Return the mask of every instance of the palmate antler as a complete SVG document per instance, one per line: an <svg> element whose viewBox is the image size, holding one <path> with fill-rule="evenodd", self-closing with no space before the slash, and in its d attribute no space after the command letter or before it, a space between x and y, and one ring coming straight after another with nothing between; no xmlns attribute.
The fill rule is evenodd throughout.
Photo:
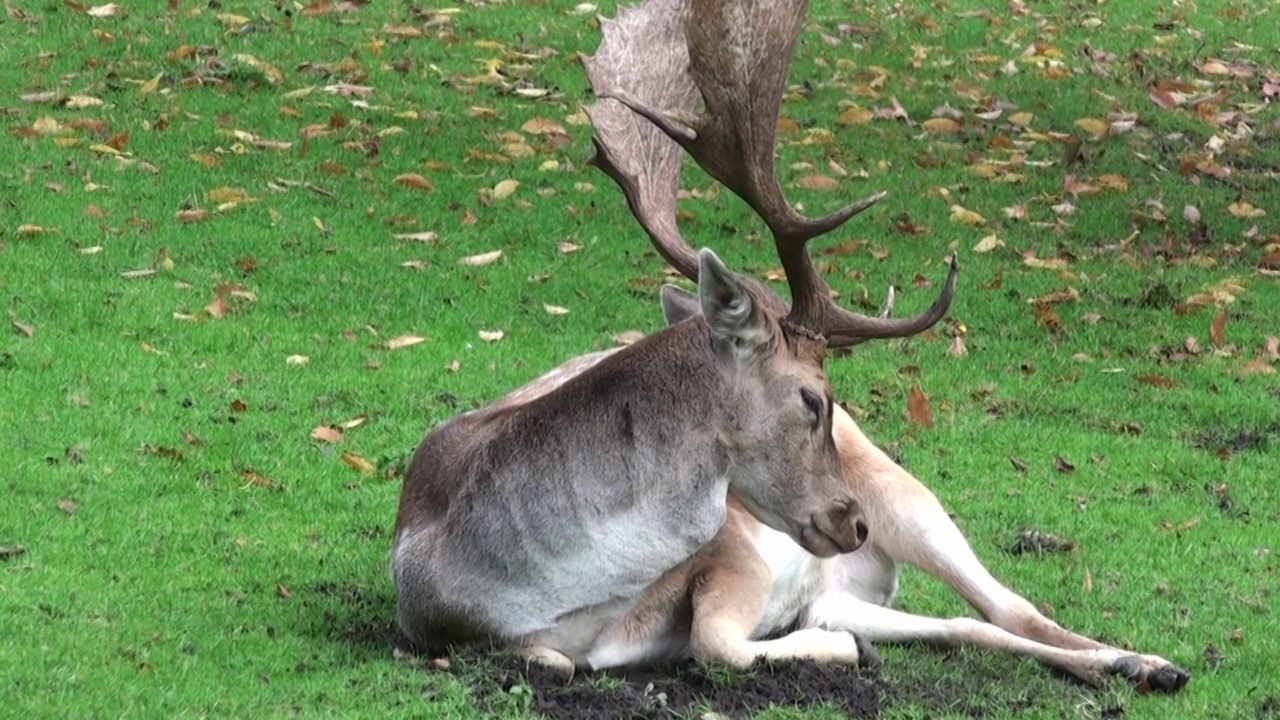
<svg viewBox="0 0 1280 720"><path fill-rule="evenodd" d="M893 296L891 290L884 310L876 317L852 313L833 304L827 284L816 272L805 249L808 240L833 230L884 197L880 192L818 219L802 216L786 200L777 181L774 156L777 120L795 41L808 8L808 0L647 0L636 8L620 9L615 20L600 19L603 38L595 56L582 58L589 80L600 101L586 110L595 129L593 162L620 185L632 211L664 258L684 276L697 280L697 257L676 228L675 211L682 146L706 172L746 201L770 228L793 296L787 324L800 332L824 336L830 346L850 346L870 339L909 336L930 327L945 315L955 291L957 265L953 256L944 289L928 310L903 320L888 318ZM693 112L700 96L705 112Z"/></svg>

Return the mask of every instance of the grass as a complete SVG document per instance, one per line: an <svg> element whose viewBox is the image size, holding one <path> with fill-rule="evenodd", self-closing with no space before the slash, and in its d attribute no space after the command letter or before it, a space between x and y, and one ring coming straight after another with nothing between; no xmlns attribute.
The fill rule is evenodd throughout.
<svg viewBox="0 0 1280 720"><path fill-rule="evenodd" d="M123 4L113 16L94 18L67 1L8 6L0 27L5 135L0 138L0 287L12 329L0 335L0 461L8 470L0 519L0 679L6 716L473 716L478 690L390 657L392 603L385 564L401 466L425 430L462 409L490 401L569 356L612 345L616 332L658 329L661 267L605 176L583 166L590 141L578 109L590 100L574 54L598 43L595 21L564 3L469 3L439 14L404 2L309 14L293 3ZM919 339L865 346L829 365L836 394L858 409L864 428L939 494L995 574L1076 630L1173 659L1195 675L1177 698L1084 690L1029 663L973 651L885 648L884 678L905 687L935 686L948 703L909 694L895 699L887 717L1097 717L1120 706L1126 718L1264 716L1280 694L1276 614L1278 386L1252 358L1279 328L1280 280L1258 271L1278 249L1276 110L1261 103L1280 41L1275 3L1028 3L1025 15L968 1L916 7L819 1L798 46L778 163L790 197L815 213L851 196L888 188L891 197L840 234L863 245L832 260L831 282L848 297L876 297L894 283L904 312L924 305L952 248L964 266L951 324ZM757 219L691 169L683 186L702 193L682 203L684 234L758 277L775 265ZM900 606L927 614L965 612L949 592L914 572L905 577ZM1075 552L1033 558L1003 553L1021 527L1051 532L1076 542ZM1218 296L1229 348L1215 353L1208 334L1215 307L1187 301L1231 278L1248 290ZM1210 107L1163 109L1148 97L1152 85L1197 97L1221 91ZM903 416L913 384L929 396L936 425L922 429ZM1138 113L1134 131L1092 136L1111 111ZM1027 300L1070 287L1080 296L1038 316ZM312 439L312 429L359 420L339 445ZM912 123L865 117L893 99L900 101ZM945 104L959 111L957 128L920 124ZM459 258L499 249L504 256L490 266L459 266ZM564 137L520 131L539 117L563 126ZM1066 174L1102 189L1073 198L1063 190ZM982 227L951 222L953 204L983 215ZM837 180L836 192L796 187L813 174ZM1017 105L992 121L975 117L996 99ZM1206 60L1254 70L1247 78L1220 74ZM426 341L388 352L387 340L412 334ZM372 88L366 97L325 92L342 84ZM1082 139L1081 162L1064 150L1068 133ZM971 249L993 233L1004 245L986 254ZM1060 262L1057 269L1028 266L1023 253ZM506 179L521 185L499 200L490 190ZM945 353L961 331L968 355ZM1198 354L1179 352L1188 336L1198 337ZM1001 212L1026 202L1026 220ZM518 696L497 710L520 714ZM394 236L434 232L428 242Z"/></svg>

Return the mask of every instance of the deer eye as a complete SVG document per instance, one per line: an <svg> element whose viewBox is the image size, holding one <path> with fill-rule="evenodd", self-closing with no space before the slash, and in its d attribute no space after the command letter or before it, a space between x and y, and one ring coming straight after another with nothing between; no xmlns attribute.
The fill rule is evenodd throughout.
<svg viewBox="0 0 1280 720"><path fill-rule="evenodd" d="M815 425L820 422L822 415L822 401L817 395L806 389L800 391L803 403L812 415Z"/></svg>

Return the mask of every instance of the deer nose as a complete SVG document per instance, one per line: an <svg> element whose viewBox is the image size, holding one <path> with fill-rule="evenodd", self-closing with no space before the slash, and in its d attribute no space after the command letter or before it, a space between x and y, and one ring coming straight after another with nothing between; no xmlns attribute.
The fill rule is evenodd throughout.
<svg viewBox="0 0 1280 720"><path fill-rule="evenodd" d="M853 552L863 545L869 536L869 530L857 501L852 499L835 503L826 514L823 530L839 549L841 553Z"/></svg>

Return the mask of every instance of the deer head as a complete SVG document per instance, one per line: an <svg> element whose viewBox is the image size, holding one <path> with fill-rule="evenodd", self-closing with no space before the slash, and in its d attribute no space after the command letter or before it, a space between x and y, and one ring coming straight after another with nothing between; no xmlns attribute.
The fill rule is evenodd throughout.
<svg viewBox="0 0 1280 720"><path fill-rule="evenodd" d="M930 308L913 317L891 319L892 290L879 316L860 315L838 307L805 250L809 240L831 231L885 197L880 192L818 219L802 216L786 200L777 181L774 157L776 125L794 44L808 7L808 0L649 0L639 7L620 10L614 20L600 18L603 39L595 56L581 58L599 102L586 109L594 128L595 164L619 185L631 210L663 258L685 276L698 283L700 310L738 387L752 387L759 402L741 423L756 430L742 436L759 443L757 462L730 480L730 490L760 521L789 534L818 556L851 551L866 537L841 475L831 431L832 397L822 364L826 348L854 345L872 339L912 336L943 318L954 294L957 266L953 257L945 286ZM729 272L710 250L695 251L683 240L674 219L682 148L711 176L747 202L769 227L792 293L790 306L761 283ZM664 305L679 310L680 297L664 294Z"/></svg>

